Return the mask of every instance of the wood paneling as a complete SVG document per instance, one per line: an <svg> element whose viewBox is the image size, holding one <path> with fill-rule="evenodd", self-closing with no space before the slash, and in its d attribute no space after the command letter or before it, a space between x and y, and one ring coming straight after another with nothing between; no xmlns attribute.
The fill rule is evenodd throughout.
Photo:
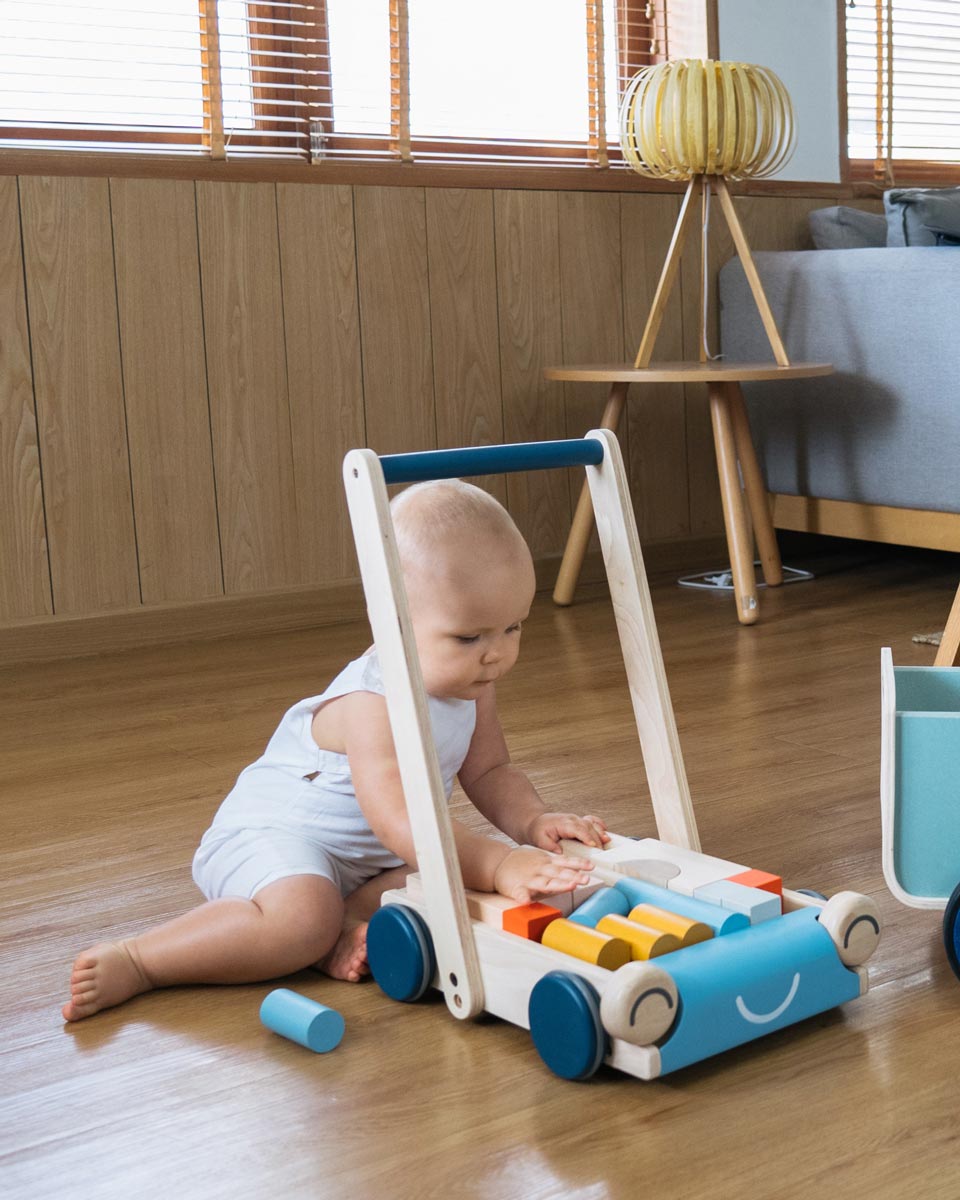
<svg viewBox="0 0 960 1200"><path fill-rule="evenodd" d="M613 195L567 192L558 195L562 330L562 361L566 364L600 361L620 362L623 358L623 313L620 197ZM598 425L609 390L604 384L563 383L566 436L580 436ZM582 469L569 473L570 501L575 506L585 479ZM624 454L629 472L628 448L624 439ZM598 546L595 529L591 541Z"/></svg>
<svg viewBox="0 0 960 1200"><path fill-rule="evenodd" d="M566 437L562 385L543 380L543 368L562 361L558 208L556 193L520 192L497 192L495 203L500 348L505 440L511 442ZM508 479L509 508L535 554L561 549L570 523L570 500L564 472L548 471L511 475Z"/></svg>
<svg viewBox="0 0 960 1200"><path fill-rule="evenodd" d="M422 189L363 188L355 188L358 270L363 354L363 373L367 442L379 454L435 448L437 443L432 364L425 201Z"/></svg>
<svg viewBox="0 0 960 1200"><path fill-rule="evenodd" d="M706 385L690 383L684 385L685 407L685 464L688 483L689 531L698 535L707 536L718 533L724 526L707 390ZM681 262L682 328L681 357L696 361L700 358L699 330L701 318L701 239L699 213ZM716 277L720 265L735 252L717 198L711 194L707 251L707 303L706 337L708 353L715 356L720 353Z"/></svg>
<svg viewBox="0 0 960 1200"><path fill-rule="evenodd" d="M672 538L689 531L684 386L667 384L631 387L626 409L627 425L623 438L629 446L631 490L641 539L652 540ZM679 211L679 201L673 196L621 196L622 226L625 358L632 362L639 347ZM684 357L681 336L681 283L670 295L654 352L655 361L675 361Z"/></svg>
<svg viewBox="0 0 960 1200"><path fill-rule="evenodd" d="M0 623L52 612L52 606L41 480L21 247L17 180L9 178L0 180Z"/></svg>
<svg viewBox="0 0 960 1200"><path fill-rule="evenodd" d="M203 306L224 583L227 594L296 585L300 582L299 535L287 386L275 186L268 184L231 184L223 186L199 182L197 191Z"/></svg>
<svg viewBox="0 0 960 1200"><path fill-rule="evenodd" d="M430 304L437 438L439 448L498 443L504 440L497 318L497 283L492 192L457 189L432 189L426 193ZM504 477L484 477L476 482L492 491L502 502L506 500L506 483Z"/></svg>
<svg viewBox="0 0 960 1200"><path fill-rule="evenodd" d="M346 187L321 188L282 184L277 188L292 445L303 579L311 583L357 575L357 569L341 477L342 459L349 449L365 444L360 333L352 191Z"/></svg>
<svg viewBox="0 0 960 1200"><path fill-rule="evenodd" d="M355 576L353 545L341 495L340 464L345 449L364 442L382 453L455 444L574 436L597 422L605 399L603 386L581 391L542 379L545 365L634 356L679 206L670 189L641 194L557 191L212 182L26 178L20 205L27 285L24 307L16 205L0 170L0 330L3 389L0 624L12 631L25 620L130 612L147 605L170 611L219 594L245 598L332 584ZM715 538L722 528L709 423L696 397L668 386L632 389L621 431L641 533L647 546ZM508 503L543 565L564 546L571 515L571 480L554 473L482 480ZM736 202L756 248L806 245L806 212L822 203L812 196L740 196ZM659 358L697 357L698 248L692 239L656 350ZM713 219L711 275L729 251L723 223Z"/></svg>
<svg viewBox="0 0 960 1200"><path fill-rule="evenodd" d="M141 602L122 387L108 180L31 177L21 180L21 217L46 518L55 613L69 614L132 606Z"/></svg>
<svg viewBox="0 0 960 1200"><path fill-rule="evenodd" d="M195 190L190 182L145 180L112 180L110 185L123 374L143 603L149 604L198 599L223 593L213 468L201 307Z"/></svg>

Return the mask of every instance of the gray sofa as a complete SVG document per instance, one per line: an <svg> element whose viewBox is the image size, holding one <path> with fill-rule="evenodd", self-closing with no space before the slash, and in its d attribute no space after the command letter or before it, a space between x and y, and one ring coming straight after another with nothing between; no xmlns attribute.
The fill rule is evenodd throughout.
<svg viewBox="0 0 960 1200"><path fill-rule="evenodd" d="M960 248L912 247L755 253L758 270L791 361L832 361L837 373L829 377L743 385L754 437L771 493L960 515ZM719 273L721 348L727 361L772 360L772 353L738 259L726 263ZM942 543L898 535L879 540L909 540L923 546Z"/></svg>

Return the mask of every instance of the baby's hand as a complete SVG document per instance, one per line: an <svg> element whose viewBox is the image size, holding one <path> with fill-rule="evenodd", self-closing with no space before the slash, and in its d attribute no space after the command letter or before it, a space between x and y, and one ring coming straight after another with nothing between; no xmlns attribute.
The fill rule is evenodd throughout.
<svg viewBox="0 0 960 1200"><path fill-rule="evenodd" d="M532 820L526 839L533 845L554 853L560 851L562 839L577 840L585 845L602 849L605 843L610 840L603 820L593 815L579 817L573 814L559 813L544 813Z"/></svg>
<svg viewBox="0 0 960 1200"><path fill-rule="evenodd" d="M497 892L522 904L530 902L535 894L554 894L567 892L591 882L590 872L593 866L588 860L551 854L529 847L520 847L509 852L500 863L494 875L494 886Z"/></svg>

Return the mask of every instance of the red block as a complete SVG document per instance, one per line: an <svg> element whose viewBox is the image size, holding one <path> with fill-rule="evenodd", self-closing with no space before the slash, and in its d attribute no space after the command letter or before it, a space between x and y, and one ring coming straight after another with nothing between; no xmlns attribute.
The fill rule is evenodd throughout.
<svg viewBox="0 0 960 1200"><path fill-rule="evenodd" d="M732 882L745 886L767 891L774 894L782 896L782 881L781 877L762 871L751 869L728 878Z"/></svg>
<svg viewBox="0 0 960 1200"><path fill-rule="evenodd" d="M533 902L508 909L503 912L502 925L503 930L533 941L540 941L544 931L550 923L562 916L560 910L539 902Z"/></svg>

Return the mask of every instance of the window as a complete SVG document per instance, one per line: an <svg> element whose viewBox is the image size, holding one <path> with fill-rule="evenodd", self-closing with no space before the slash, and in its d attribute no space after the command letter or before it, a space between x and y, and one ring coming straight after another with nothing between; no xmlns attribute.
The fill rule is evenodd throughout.
<svg viewBox="0 0 960 1200"><path fill-rule="evenodd" d="M603 165L618 159L617 108L622 89L637 69L666 55L665 0L329 0L264 4L237 0L0 0L0 146L201 155L217 158L290 157L308 160L369 159L432 162L513 162Z"/></svg>
<svg viewBox="0 0 960 1200"><path fill-rule="evenodd" d="M848 144L853 179L873 179L888 186L896 182L939 182L960 176L960 3L956 0L848 0L846 11Z"/></svg>

